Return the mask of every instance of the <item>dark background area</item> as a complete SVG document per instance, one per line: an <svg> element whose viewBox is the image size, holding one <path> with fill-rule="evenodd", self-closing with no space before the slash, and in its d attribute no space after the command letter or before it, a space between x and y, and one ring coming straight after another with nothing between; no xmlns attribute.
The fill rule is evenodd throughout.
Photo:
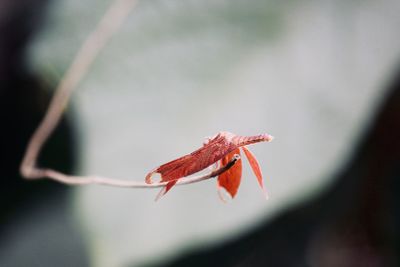
<svg viewBox="0 0 400 267"><path fill-rule="evenodd" d="M67 199L70 193L69 187L44 180L32 183L23 180L19 173L19 166L28 141L34 130L42 118L49 102L51 88L46 88L46 84L35 73L31 73L27 66L27 45L40 27L46 12L47 1L21 1L3 0L0 6L0 118L1 125L0 138L0 164L2 185L0 189L0 266L87 266L88 262L83 241L72 219ZM66 172L72 172L77 162L76 144L73 127L70 120L64 119L47 144L41 156L39 164L47 166L52 166ZM12 247L19 247L18 252Z"/></svg>

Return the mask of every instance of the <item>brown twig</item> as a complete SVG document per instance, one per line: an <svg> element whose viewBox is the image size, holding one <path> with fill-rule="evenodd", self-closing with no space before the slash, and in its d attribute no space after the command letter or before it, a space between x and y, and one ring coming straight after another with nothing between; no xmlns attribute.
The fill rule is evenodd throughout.
<svg viewBox="0 0 400 267"><path fill-rule="evenodd" d="M164 187L168 182L161 182L149 184L144 182L140 182L127 180L116 179L98 176L77 176L67 175L57 171L50 169L37 169L40 178L46 178L62 183L70 185L81 185L98 184L119 187L142 188L155 188ZM206 180L217 176L231 168L240 158L240 155L235 155L226 165L219 168L215 170L210 173L203 175L183 178L178 181L176 185L185 185L194 183Z"/></svg>
<svg viewBox="0 0 400 267"><path fill-rule="evenodd" d="M120 25L125 18L136 4L136 0L116 0L110 7L100 21L98 25L92 33L87 38L76 55L72 63L59 84L51 101L45 116L29 141L26 152L22 161L20 169L22 176L28 179L40 178L43 172L42 170L36 167L37 159L41 149L59 122L64 110L66 107L73 90L84 76L97 55Z"/></svg>
<svg viewBox="0 0 400 267"><path fill-rule="evenodd" d="M100 21L98 25L95 29L87 38L76 55L71 65L61 80L51 101L45 116L32 136L29 142L23 159L20 168L21 175L27 179L41 179L46 178L66 184L73 185L101 184L110 186L140 188L153 188L166 186L165 182L150 184L134 181L115 179L97 176L80 176L68 175L52 169L40 168L36 166L39 154L44 144L57 126L68 103L72 92L84 76L100 51L106 44L109 39L117 30L129 13L136 6L136 0L116 0L110 7ZM201 176L181 179L177 184L180 185L193 183L205 180L217 176L232 167L240 157L237 155L226 165L208 174Z"/></svg>

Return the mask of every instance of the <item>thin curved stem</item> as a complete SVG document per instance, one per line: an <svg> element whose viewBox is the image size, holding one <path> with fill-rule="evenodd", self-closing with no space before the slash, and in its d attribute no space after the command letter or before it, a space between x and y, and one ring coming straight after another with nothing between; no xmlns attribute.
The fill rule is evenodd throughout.
<svg viewBox="0 0 400 267"><path fill-rule="evenodd" d="M98 176L77 176L67 175L57 171L50 169L37 169L38 173L38 178L34 178L30 177L30 179L36 179L47 178L64 184L73 185L82 185L97 184L118 187L141 188L158 188L163 187L169 182L162 182L149 184L142 182L116 179ZM219 168L209 173L204 175L182 178L178 181L176 185L185 185L194 183L202 181L218 176L232 167L240 158L240 156L236 154L226 165Z"/></svg>
<svg viewBox="0 0 400 267"><path fill-rule="evenodd" d="M44 144L57 126L68 103L71 94L86 73L98 54L108 41L113 34L115 33L129 13L136 5L137 0L115 0L104 15L93 32L89 34L87 38L76 55L69 68L56 89L45 116L32 136L29 142L20 167L21 175L26 178L38 178L43 177L43 174L52 173L59 175L59 172L47 169L41 169L36 166L38 156Z"/></svg>

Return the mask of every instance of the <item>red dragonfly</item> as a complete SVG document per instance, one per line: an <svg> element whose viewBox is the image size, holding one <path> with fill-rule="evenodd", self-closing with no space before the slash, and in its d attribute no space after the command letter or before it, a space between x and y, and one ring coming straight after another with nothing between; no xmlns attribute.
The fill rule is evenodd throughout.
<svg viewBox="0 0 400 267"><path fill-rule="evenodd" d="M262 190L266 193L263 182L261 170L257 160L250 150L245 146L260 142L269 142L274 138L268 134L264 134L253 136L241 136L228 132L220 132L213 137L207 140L202 147L191 153L157 167L148 174L145 179L146 183L152 183L152 175L156 173L160 174L161 178L160 182L168 182L158 196L157 199L166 194L180 179L200 171L214 164L218 166L224 166L229 163L236 154L240 155L241 148L248 160ZM233 199L237 192L241 181L242 171L242 163L240 158L232 167L218 176L217 183L218 192L221 193L221 189L225 189ZM219 195L223 200L222 194Z"/></svg>

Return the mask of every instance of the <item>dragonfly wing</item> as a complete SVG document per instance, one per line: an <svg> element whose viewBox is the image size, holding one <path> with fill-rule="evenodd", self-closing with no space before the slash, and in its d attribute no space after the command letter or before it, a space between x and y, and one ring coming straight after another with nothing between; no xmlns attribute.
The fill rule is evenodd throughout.
<svg viewBox="0 0 400 267"><path fill-rule="evenodd" d="M178 180L174 180L172 181L167 183L167 185L161 189L161 190L156 197L155 201L157 201L162 197L176 184Z"/></svg>
<svg viewBox="0 0 400 267"><path fill-rule="evenodd" d="M159 173L161 176L161 182L166 182L175 180L193 174L202 170L215 163L221 159L233 150L237 148L226 136L219 134L207 144L193 152L189 154L164 164L155 169L149 173L146 177L146 183L152 183L151 177L155 173Z"/></svg>
<svg viewBox="0 0 400 267"><path fill-rule="evenodd" d="M267 197L267 193L264 186L262 174L259 164L253 153L245 146L244 146L242 147L241 147L246 156L253 171L257 179L259 184L263 191L266 197Z"/></svg>
<svg viewBox="0 0 400 267"><path fill-rule="evenodd" d="M234 198L238 190L241 181L242 169L242 163L240 158L232 167L218 176L217 185L219 191L222 187L223 188L229 193L232 198ZM228 154L228 155L221 159L221 165L224 166L230 161L235 154L240 154L240 152L238 148Z"/></svg>

